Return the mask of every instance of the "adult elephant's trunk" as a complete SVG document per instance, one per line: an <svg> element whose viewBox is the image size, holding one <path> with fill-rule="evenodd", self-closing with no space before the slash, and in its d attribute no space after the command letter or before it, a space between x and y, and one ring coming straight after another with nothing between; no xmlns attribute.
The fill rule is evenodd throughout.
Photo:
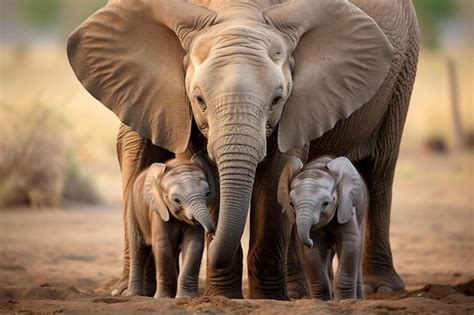
<svg viewBox="0 0 474 315"><path fill-rule="evenodd" d="M310 237L310 232L312 225L317 224L317 223L312 215L311 209L304 208L302 209L297 209L296 212L297 213L296 218L297 229L299 238L302 243L307 247L312 248L314 243Z"/></svg>
<svg viewBox="0 0 474 315"><path fill-rule="evenodd" d="M219 217L215 237L210 244L208 258L211 264L217 268L223 268L230 264L236 253L243 233L250 204L257 163L264 157L265 138L261 137L256 127L243 123L238 125L228 124L219 128L220 137L216 137L215 141L211 142L209 147L218 168L220 187L220 204Z"/></svg>

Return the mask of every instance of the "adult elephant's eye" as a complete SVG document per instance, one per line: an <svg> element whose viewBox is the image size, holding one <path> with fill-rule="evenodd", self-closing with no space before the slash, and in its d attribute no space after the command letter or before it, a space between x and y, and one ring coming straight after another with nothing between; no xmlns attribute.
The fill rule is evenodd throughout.
<svg viewBox="0 0 474 315"><path fill-rule="evenodd" d="M196 100L198 104L204 112L206 110L207 106L205 101L203 97L199 95L197 97L196 95Z"/></svg>
<svg viewBox="0 0 474 315"><path fill-rule="evenodd" d="M282 96L277 96L273 98L272 102L272 106L275 106L279 104L282 99Z"/></svg>
<svg viewBox="0 0 474 315"><path fill-rule="evenodd" d="M329 205L329 202L328 201L324 201L321 206L322 206L322 209L326 209Z"/></svg>
<svg viewBox="0 0 474 315"><path fill-rule="evenodd" d="M181 200L177 198L173 198L175 199L173 200L176 204L181 205Z"/></svg>

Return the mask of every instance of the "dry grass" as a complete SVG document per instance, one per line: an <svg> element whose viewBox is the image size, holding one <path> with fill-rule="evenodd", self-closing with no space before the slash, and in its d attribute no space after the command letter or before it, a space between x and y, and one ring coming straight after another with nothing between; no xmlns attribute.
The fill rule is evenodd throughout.
<svg viewBox="0 0 474 315"><path fill-rule="evenodd" d="M118 168L115 155L115 136L118 124L115 116L93 99L82 87L76 79L68 64L64 47L52 46L41 46L19 52L15 47L0 47L0 107L1 135L0 168L10 168L5 160L16 160L17 148L25 147L31 155L22 167L30 170L34 168L43 169L47 175L43 174L38 182L47 196L44 201L33 202L22 187L27 187L28 180L9 179L0 172L0 185L4 190L0 194L0 204L25 202L39 206L56 206L63 200L77 202L94 202L100 199L107 201L119 200L120 193L120 184ZM13 190L24 197L13 197ZM32 134L34 141L28 141L28 134ZM16 177L25 176L23 171L17 173ZM37 116L36 127L31 121Z"/></svg>
<svg viewBox="0 0 474 315"><path fill-rule="evenodd" d="M15 106L0 104L0 132L2 139L0 146L0 207L27 204L34 208L57 207L64 201L96 203L100 198L90 180L81 171L74 159L73 153L66 140L68 136L68 127L67 120L59 113L55 107L47 106L41 103L32 103L27 106Z"/></svg>
<svg viewBox="0 0 474 315"><path fill-rule="evenodd" d="M64 181L63 174L65 170L65 146L62 134L63 124L61 117L56 116L53 110L40 104L33 104L27 108L21 108L4 105L0 105L0 132L2 139L0 146L0 187L0 206L15 204L29 204L34 207L55 207L60 203Z"/></svg>

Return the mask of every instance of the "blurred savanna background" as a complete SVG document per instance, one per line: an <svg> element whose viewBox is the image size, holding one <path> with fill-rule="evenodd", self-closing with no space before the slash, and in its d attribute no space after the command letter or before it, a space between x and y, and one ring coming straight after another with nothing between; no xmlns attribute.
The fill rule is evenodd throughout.
<svg viewBox="0 0 474 315"><path fill-rule="evenodd" d="M106 0L0 0L0 285L72 286L78 290L106 293L120 274L122 241L121 202L121 178L116 156L115 141L119 121L112 113L86 92L75 77L68 63L65 48L67 35L89 15L105 4ZM418 72L404 133L394 190L391 233L395 264L410 290L429 283L456 284L474 279L474 176L473 172L474 152L474 0L414 0L420 23L422 42Z"/></svg>

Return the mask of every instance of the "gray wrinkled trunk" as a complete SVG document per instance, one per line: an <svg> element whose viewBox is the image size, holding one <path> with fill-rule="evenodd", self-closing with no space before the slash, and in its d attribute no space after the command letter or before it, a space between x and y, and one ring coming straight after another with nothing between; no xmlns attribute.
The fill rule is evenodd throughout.
<svg viewBox="0 0 474 315"><path fill-rule="evenodd" d="M311 215L311 210L307 209L299 209L295 212L297 213L296 218L296 222L297 226L298 234L300 241L304 243L304 245L310 248L312 248L313 244L313 242L311 238L310 239L310 234L311 228L313 224L318 224L316 223Z"/></svg>
<svg viewBox="0 0 474 315"><path fill-rule="evenodd" d="M218 168L220 187L220 206L218 223L215 236L209 247L209 253L208 257L212 265L218 268L228 266L234 257L239 245L243 233L250 204L255 174L258 161L262 159L262 148L265 144L265 139L259 141L259 135L255 127L229 125L231 126L222 126L219 131L220 137L216 137L216 141L212 142L210 148L213 153Z"/></svg>

